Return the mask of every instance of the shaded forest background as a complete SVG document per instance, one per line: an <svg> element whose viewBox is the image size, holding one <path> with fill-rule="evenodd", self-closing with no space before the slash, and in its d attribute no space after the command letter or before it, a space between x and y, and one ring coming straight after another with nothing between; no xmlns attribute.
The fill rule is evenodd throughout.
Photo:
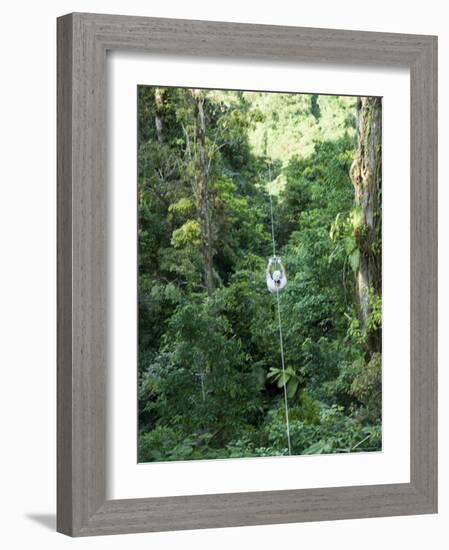
<svg viewBox="0 0 449 550"><path fill-rule="evenodd" d="M182 89L138 86L139 405L139 462L281 455L288 454L283 394L285 384L288 396L292 454L304 454L381 450L381 100L373 98ZM267 292L264 269L272 252L269 192L273 199L276 248L287 270L288 284L280 294L286 367L285 377L281 368L275 297Z"/></svg>

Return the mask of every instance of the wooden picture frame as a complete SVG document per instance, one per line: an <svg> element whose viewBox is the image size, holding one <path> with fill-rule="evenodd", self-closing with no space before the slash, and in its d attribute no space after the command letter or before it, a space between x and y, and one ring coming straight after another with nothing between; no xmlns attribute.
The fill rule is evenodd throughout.
<svg viewBox="0 0 449 550"><path fill-rule="evenodd" d="M437 37L428 36L241 24L75 13L58 18L58 426L57 531L73 536L221 527L431 513L437 512ZM411 417L411 483L117 500L106 500L106 376L108 360L106 341L107 299L106 277L107 209L105 126L106 112L106 54L107 50L117 50L199 56L375 65L409 68L411 77L411 297Z"/></svg>

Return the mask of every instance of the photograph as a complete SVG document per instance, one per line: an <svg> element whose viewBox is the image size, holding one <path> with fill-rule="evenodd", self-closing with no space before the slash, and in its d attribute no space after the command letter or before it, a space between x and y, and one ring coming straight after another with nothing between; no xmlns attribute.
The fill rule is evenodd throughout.
<svg viewBox="0 0 449 550"><path fill-rule="evenodd" d="M207 89L138 85L137 90L137 181L128 184L137 185L138 241L138 463L215 459L233 459L382 451L382 98L285 92Z"/></svg>

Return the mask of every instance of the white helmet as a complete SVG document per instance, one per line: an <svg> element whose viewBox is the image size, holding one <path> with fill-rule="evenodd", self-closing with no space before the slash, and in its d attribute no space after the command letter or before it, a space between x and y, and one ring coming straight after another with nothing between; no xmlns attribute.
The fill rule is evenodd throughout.
<svg viewBox="0 0 449 550"><path fill-rule="evenodd" d="M282 274L280 270L276 270L275 272L274 270L272 277L273 281L278 282L280 282L282 278Z"/></svg>

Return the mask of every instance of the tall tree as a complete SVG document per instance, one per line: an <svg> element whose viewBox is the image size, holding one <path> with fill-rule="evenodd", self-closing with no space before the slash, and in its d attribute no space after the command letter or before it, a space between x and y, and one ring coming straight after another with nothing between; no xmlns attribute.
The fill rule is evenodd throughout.
<svg viewBox="0 0 449 550"><path fill-rule="evenodd" d="M196 127L196 142L198 150L198 178L197 185L199 214L201 233L201 251L203 260L204 272L204 281L207 293L210 297L215 289L213 274L213 235L210 209L209 205L210 201L209 168L210 163L206 143L206 121L204 109L204 91L196 89L192 91L195 109Z"/></svg>
<svg viewBox="0 0 449 550"><path fill-rule="evenodd" d="M357 247L359 251L359 261L356 273L356 284L361 326L366 338L366 345L368 354L381 351L381 336L380 323L372 323L372 315L381 294L381 199L382 177L382 155L381 142L382 123L381 98L373 97L363 97L358 100L358 118L357 122L358 144L354 162L351 167L351 179L354 187L355 213L353 221L354 234Z"/></svg>
<svg viewBox="0 0 449 550"><path fill-rule="evenodd" d="M163 125L162 119L163 103L163 90L160 88L155 88L154 96L155 102L155 123L158 140L159 144L162 145L164 144Z"/></svg>

